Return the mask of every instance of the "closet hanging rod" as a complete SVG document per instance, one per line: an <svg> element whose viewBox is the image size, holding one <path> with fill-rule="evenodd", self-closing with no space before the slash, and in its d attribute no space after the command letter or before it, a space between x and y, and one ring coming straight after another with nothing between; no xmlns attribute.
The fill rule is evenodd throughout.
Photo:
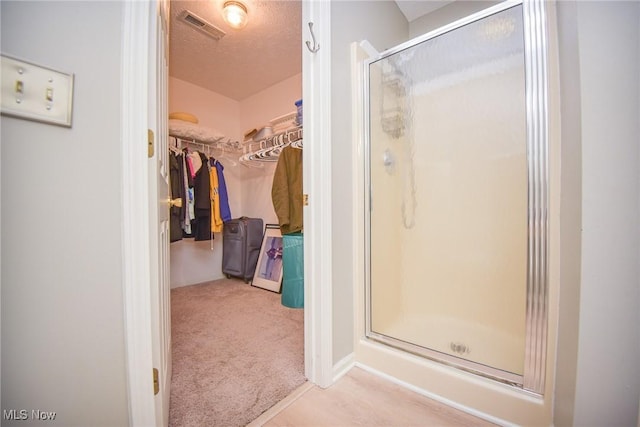
<svg viewBox="0 0 640 427"><path fill-rule="evenodd" d="M234 141L230 139L224 140L224 136L212 142L210 141L204 141L196 139L183 137L171 134L168 135L173 138L182 143L199 145L203 151L206 149L220 149L224 151L230 152L237 151L241 151L242 145L238 141Z"/></svg>

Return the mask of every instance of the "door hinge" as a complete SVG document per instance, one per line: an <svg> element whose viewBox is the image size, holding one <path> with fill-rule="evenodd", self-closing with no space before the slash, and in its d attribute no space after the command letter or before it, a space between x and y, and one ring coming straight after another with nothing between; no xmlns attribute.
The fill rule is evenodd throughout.
<svg viewBox="0 0 640 427"><path fill-rule="evenodd" d="M154 153L154 144L155 146L154 140L155 140L154 136L154 132L150 129L148 129L148 156L149 158L153 157Z"/></svg>
<svg viewBox="0 0 640 427"><path fill-rule="evenodd" d="M154 391L154 395L156 395L158 394L160 389L159 380L159 372L157 368L153 368L153 381Z"/></svg>
<svg viewBox="0 0 640 427"><path fill-rule="evenodd" d="M308 206L309 204L309 195L307 194L303 194L303 204L304 206Z"/></svg>

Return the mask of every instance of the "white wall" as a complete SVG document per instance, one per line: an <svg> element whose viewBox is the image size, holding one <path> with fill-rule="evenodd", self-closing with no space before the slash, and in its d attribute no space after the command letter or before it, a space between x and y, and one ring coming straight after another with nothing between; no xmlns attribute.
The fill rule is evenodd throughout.
<svg viewBox="0 0 640 427"><path fill-rule="evenodd" d="M559 64L559 77L561 84L560 98L561 130L562 195L561 204L561 286L559 290L559 313L554 406L554 424L558 426L569 426L573 425L578 344L580 287L582 215L581 209L582 193L582 152L580 84L580 70L578 48L576 2L561 2L558 6L558 43L560 47Z"/></svg>
<svg viewBox="0 0 640 427"><path fill-rule="evenodd" d="M640 190L638 134L640 115L640 33L640 5L636 2L560 2L559 6L563 152L563 221L563 274L561 296L554 422L557 426L638 425L638 400L640 393L639 355L640 345L638 307L640 303L638 284L640 280L639 218Z"/></svg>
<svg viewBox="0 0 640 427"><path fill-rule="evenodd" d="M188 112L198 117L200 125L218 130L232 139L242 141L245 132L254 128L258 129L268 124L270 120L296 110L295 101L301 98L302 74L297 74L241 101L237 101L179 79L170 77L169 82L170 95L169 112ZM278 223L271 200L271 186L276 163L256 163L260 168L247 167L223 156L222 161L229 195L232 218L243 216L262 218L265 223ZM222 233L216 233L213 241L202 241L196 242L192 239L184 239L171 244L171 284L172 288L223 278L222 267ZM226 154L237 159L241 153Z"/></svg>
<svg viewBox="0 0 640 427"><path fill-rule="evenodd" d="M187 112L196 116L199 121L199 125L219 130L223 134L232 139L239 140L242 136L242 130L240 118L240 103L237 101L201 87L174 77L169 77L169 112Z"/></svg>
<svg viewBox="0 0 640 427"><path fill-rule="evenodd" d="M268 124L270 120L281 116L296 111L295 101L301 99L302 87L302 74L299 73L249 97L240 101L240 122L243 132L254 128L259 129L260 127Z"/></svg>
<svg viewBox="0 0 640 427"><path fill-rule="evenodd" d="M240 104L236 101L182 80L169 77L169 112L187 112L195 115L199 121L199 125L217 130L232 139L239 140L242 134L239 118ZM218 279L224 277L221 270L222 250L222 233L215 233L213 242L209 241L196 241L192 238L174 242L170 245L171 253L171 288ZM225 180L228 188L230 209L234 217L241 208L241 191L239 171L223 161L225 168Z"/></svg>
<svg viewBox="0 0 640 427"><path fill-rule="evenodd" d="M252 129L259 129L268 124L273 119L292 112L296 111L295 101L302 98L302 74L300 73L274 85L241 101L240 106L240 119L242 128L245 132ZM242 185L242 214L246 216L263 218L264 223L278 223L272 203L271 191L276 162L267 163L265 162L262 169L245 168Z"/></svg>
<svg viewBox="0 0 640 427"><path fill-rule="evenodd" d="M353 352L353 330L354 326L353 311L353 283L354 255L352 249L352 174L355 159L352 158L352 129L353 123L351 97L351 43L367 40L380 51L390 48L408 39L408 24L404 16L393 1L340 1L331 3L331 25L332 29L331 64L332 127L331 131L332 147L332 210L333 294L333 360L335 364Z"/></svg>
<svg viewBox="0 0 640 427"><path fill-rule="evenodd" d="M414 19L410 24L409 29L410 37L414 38L445 25L466 17L480 11L499 3L501 1L476 0L472 1L464 0L457 0L421 17Z"/></svg>
<svg viewBox="0 0 640 427"><path fill-rule="evenodd" d="M128 410L125 364L122 276L120 136L120 68L122 4L118 2L15 2L1 1L2 52L57 69L75 73L73 128L69 129L6 117L1 118L2 184L2 409L44 410L57 412L56 420L46 425L75 426L128 426ZM2 421L3 426L31 424L24 421Z"/></svg>
<svg viewBox="0 0 640 427"><path fill-rule="evenodd" d="M582 124L582 258L580 299L580 317L574 426L637 425L638 399L640 392L640 316L640 263L640 146L639 142L640 128L640 2L577 2Z"/></svg>
<svg viewBox="0 0 640 427"><path fill-rule="evenodd" d="M234 100L179 79L170 76L169 81L169 112L185 112L195 115L198 119L201 126L217 130L228 138L235 140L241 140L243 133L239 118L240 112L240 103ZM170 282L172 288L184 286L222 278L222 233L215 233L213 241L196 241L192 238L185 239L170 244ZM222 158L225 178L229 195L229 202L231 213L234 218L240 216L242 201L242 187L241 183L242 167L229 162Z"/></svg>

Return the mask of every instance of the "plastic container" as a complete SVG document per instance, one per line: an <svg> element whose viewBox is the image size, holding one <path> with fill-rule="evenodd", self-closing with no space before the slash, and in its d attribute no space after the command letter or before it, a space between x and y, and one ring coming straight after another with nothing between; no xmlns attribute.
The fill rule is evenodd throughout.
<svg viewBox="0 0 640 427"><path fill-rule="evenodd" d="M282 305L291 308L304 308L304 264L303 237L302 233L283 234L283 252L282 256L283 266L283 276L281 300Z"/></svg>
<svg viewBox="0 0 640 427"><path fill-rule="evenodd" d="M303 119L303 114L302 99L301 99L297 101L296 100L295 104L297 108L296 120L296 124L299 126L302 125Z"/></svg>

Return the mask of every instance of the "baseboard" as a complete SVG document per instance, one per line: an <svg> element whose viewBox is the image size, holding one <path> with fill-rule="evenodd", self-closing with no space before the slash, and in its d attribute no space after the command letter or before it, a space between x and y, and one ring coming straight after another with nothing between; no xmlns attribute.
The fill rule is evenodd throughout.
<svg viewBox="0 0 640 427"><path fill-rule="evenodd" d="M357 367L407 389L426 397L466 413L501 426L510 427L515 427L515 424L510 423L507 421L490 415L450 400L438 395L401 380L397 378L373 368L359 362L354 362L352 366Z"/></svg>
<svg viewBox="0 0 640 427"><path fill-rule="evenodd" d="M355 353L350 353L333 366L333 383L337 382L340 378L346 374L355 364Z"/></svg>

